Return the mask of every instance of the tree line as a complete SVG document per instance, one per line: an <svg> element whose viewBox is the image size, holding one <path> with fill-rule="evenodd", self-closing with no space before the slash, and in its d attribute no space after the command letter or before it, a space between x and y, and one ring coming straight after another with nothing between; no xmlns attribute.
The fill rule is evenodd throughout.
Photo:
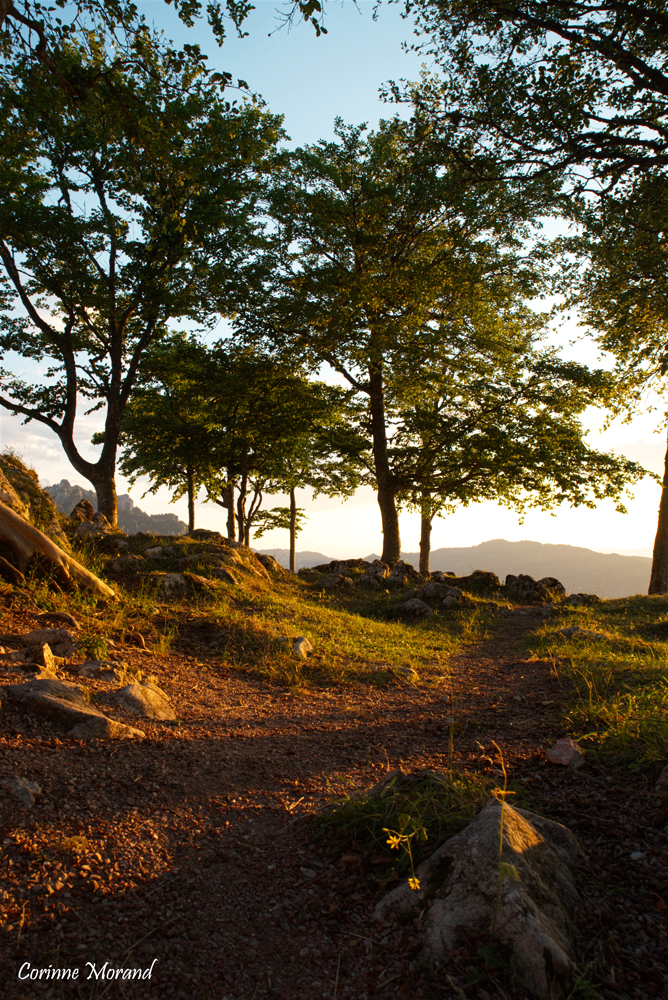
<svg viewBox="0 0 668 1000"><path fill-rule="evenodd" d="M191 530L199 491L225 510L228 536L246 543L274 526L290 530L292 569L296 534L305 514L296 505L297 488L343 497L368 484L377 491L386 563L400 559L399 510L412 508L421 519L420 569L428 571L432 519L462 504L491 499L520 509L613 500L621 510L625 491L645 473L636 463L589 447L580 419L591 405L626 414L641 403L648 383L661 391L666 371L665 194L666 35L644 5L409 2L439 69L416 85L392 84L387 95L409 105L409 114L390 115L374 130L337 121L334 139L287 151L281 119L226 74L212 73L197 46L174 49L145 25L130 6L89 1L86 30L75 19L64 26L42 7L0 7L5 27L0 93L3 158L0 168L1 351L25 359L38 376L21 378L11 364L0 371L0 403L12 413L45 424L57 435L70 462L95 487L100 511L116 524L115 468L187 497ZM546 340L553 296L578 309L602 348L615 358L614 370L593 369L564 359ZM668 476L662 492L651 592L668 592ZM74 440L80 406L104 413L98 460L85 459ZM208 7L215 32L222 38L225 12L240 31L247 6ZM307 2L285 10L325 31L320 5ZM553 216L571 222L570 235L548 239L542 224ZM288 494L289 507L267 507L267 496ZM201 13L196 4L178 8L186 23ZM231 331L215 338L222 317Z"/></svg>

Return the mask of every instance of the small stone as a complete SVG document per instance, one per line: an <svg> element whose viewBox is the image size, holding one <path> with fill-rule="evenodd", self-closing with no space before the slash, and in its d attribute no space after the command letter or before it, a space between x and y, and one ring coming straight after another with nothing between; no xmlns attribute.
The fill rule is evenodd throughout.
<svg viewBox="0 0 668 1000"><path fill-rule="evenodd" d="M310 869L302 867L300 870L304 877L311 879L316 878L316 872Z"/></svg>
<svg viewBox="0 0 668 1000"><path fill-rule="evenodd" d="M35 805L36 798L42 794L42 790L38 784L23 778L14 778L4 779L2 782L3 787L13 794L25 808L30 809Z"/></svg>
<svg viewBox="0 0 668 1000"><path fill-rule="evenodd" d="M156 720L173 721L177 718L169 703L169 696L152 682L142 684L134 683L123 688L114 693L114 701L131 713Z"/></svg>
<svg viewBox="0 0 668 1000"><path fill-rule="evenodd" d="M309 947L305 947L300 950L299 955L301 958L305 958L309 956L310 952Z"/></svg>
<svg viewBox="0 0 668 1000"><path fill-rule="evenodd" d="M308 638L301 636L294 639L292 650L292 654L299 658L306 659L309 653L313 651L313 647Z"/></svg>
<svg viewBox="0 0 668 1000"><path fill-rule="evenodd" d="M578 744L571 739L557 741L551 748L546 751L546 758L551 763L578 768L584 764L584 755Z"/></svg>
<svg viewBox="0 0 668 1000"><path fill-rule="evenodd" d="M630 859L633 861L638 861L644 859L646 856L645 852L637 851L630 854Z"/></svg>
<svg viewBox="0 0 668 1000"><path fill-rule="evenodd" d="M443 599L442 604L443 607L448 608L456 607L460 603L460 599L453 595L448 595Z"/></svg>
<svg viewBox="0 0 668 1000"><path fill-rule="evenodd" d="M160 576L159 584L164 596L174 596L186 594L187 589L187 584L186 579L183 574L173 573L167 573Z"/></svg>
<svg viewBox="0 0 668 1000"><path fill-rule="evenodd" d="M655 785L655 791L668 791L668 764L662 771Z"/></svg>
<svg viewBox="0 0 668 1000"><path fill-rule="evenodd" d="M155 558L163 554L163 550L162 546L152 546L144 549L144 554L149 558Z"/></svg>

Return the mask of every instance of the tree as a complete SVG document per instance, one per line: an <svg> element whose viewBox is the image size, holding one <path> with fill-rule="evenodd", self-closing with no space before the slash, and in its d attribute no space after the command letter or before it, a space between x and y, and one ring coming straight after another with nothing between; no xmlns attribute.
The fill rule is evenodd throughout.
<svg viewBox="0 0 668 1000"><path fill-rule="evenodd" d="M168 334L170 321L185 319L203 326L230 312L259 275L255 254L263 238L255 216L265 158L281 133L279 120L250 103L229 104L204 68L198 50L166 50L145 31L134 38L134 60L119 67L98 36L89 35L85 50L72 47L62 51L73 67L100 72L101 86L83 91L75 101L52 87L48 71L19 56L5 66L0 83L1 135L4 153L0 174L0 262L3 273L0 352L14 351L30 362L47 364L46 378L33 386L5 369L0 372L0 403L11 412L42 423L56 433L73 467L96 487L99 509L116 525L117 508L114 474L121 423L144 353ZM90 402L91 410L106 408L102 451L96 463L84 459L74 441L77 406L81 398Z"/></svg>
<svg viewBox="0 0 668 1000"><path fill-rule="evenodd" d="M82 81L79 74L71 77L59 60L62 50L83 25L92 22L96 28L110 34L117 44L127 41L143 22L137 18L137 5L131 0L74 0L68 4L65 0L57 0L56 7L46 7L37 0L0 0L0 31L4 30L5 45L24 52L41 63L66 90L79 89ZM239 35L243 35L242 26L253 6L248 0L208 0L206 7L207 20L219 45L223 43L226 36L225 24L228 19ZM285 6L283 15L286 24L301 19L314 27L317 36L325 32L320 0L294 0ZM190 27L203 15L203 4L198 0L165 0L167 4L172 4L184 25ZM63 18L57 15L56 11L63 12Z"/></svg>
<svg viewBox="0 0 668 1000"><path fill-rule="evenodd" d="M448 371L425 372L419 386L401 400L391 454L398 501L421 512L420 573L428 574L432 518L462 505L491 499L523 511L530 506L548 510L563 502L591 507L605 497L615 500L619 511L625 511L620 499L625 488L645 473L636 463L591 449L586 444L578 415L589 405L600 405L602 398L614 398L616 383L609 375L558 359L555 352L539 348L528 332L517 332L486 355L470 340L462 346L464 356Z"/></svg>
<svg viewBox="0 0 668 1000"><path fill-rule="evenodd" d="M294 574L296 570L296 538L303 528L305 519L305 510L297 507L295 490L293 486L290 490L290 505L286 507L275 507L265 511L259 511L254 521L253 532L254 538L259 539L268 531L281 529L289 531L289 571Z"/></svg>
<svg viewBox="0 0 668 1000"><path fill-rule="evenodd" d="M127 407L123 423L123 453L120 467L131 476L148 475L154 491L163 484L173 489L175 500L186 493L193 499L197 488L206 488L207 498L228 510L228 537L248 544L256 521L268 530L267 515L261 516L264 495L287 491L292 496L288 522L294 547L297 519L294 489L307 484L328 495L350 495L360 482L356 450L365 443L352 431L346 393L335 387L309 381L305 370L288 358L278 358L225 341L210 349L196 339L174 336L147 354L141 369L141 384Z"/></svg>
<svg viewBox="0 0 668 1000"><path fill-rule="evenodd" d="M644 389L650 387L664 396L668 386L668 247L666 240L668 229L668 176L658 168L626 180L613 195L607 195L596 202L581 200L579 204L580 232L564 241L566 249L573 253L576 264L566 275L565 288L570 294L570 304L577 305L602 349L612 353L616 360L618 376L627 386L625 396L618 401L617 412L630 412L644 402ZM668 594L668 454L667 450L659 509L649 590L650 594ZM663 422L668 424L668 412Z"/></svg>
<svg viewBox="0 0 668 1000"><path fill-rule="evenodd" d="M390 88L397 98L415 100L442 123L452 145L465 155L469 143L496 163L500 157L507 172L537 173L569 171L579 185L595 178L601 188L614 186L625 173L668 165L668 14L664 4L634 0L583 0L556 3L551 0L407 0L407 10L417 13L419 25L432 37L425 46L440 65L442 74L425 78L420 86L403 94L397 86Z"/></svg>
<svg viewBox="0 0 668 1000"><path fill-rule="evenodd" d="M259 298L241 309L236 323L246 337L285 346L317 363L327 363L367 402L374 474L383 529L383 559L392 565L401 557L397 501L399 486L391 464L390 441L397 391L389 388L395 375L418 390L425 371L438 367L447 369L462 337L477 325L481 344L491 327L478 324L480 313L495 313L495 337L508 324L526 323L528 329L540 321L523 302L540 291L543 279L540 258L524 249L531 219L544 193L541 185L526 185L520 190L499 181L479 181L451 159L445 165L431 143L429 123L419 119L383 122L375 134L337 122L337 142L323 142L286 155L271 196L271 212L279 230L282 249L269 268L275 276Z"/></svg>

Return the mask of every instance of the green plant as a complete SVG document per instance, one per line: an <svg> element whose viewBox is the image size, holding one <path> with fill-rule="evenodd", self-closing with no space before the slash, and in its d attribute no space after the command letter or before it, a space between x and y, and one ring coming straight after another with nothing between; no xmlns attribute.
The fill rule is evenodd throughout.
<svg viewBox="0 0 668 1000"><path fill-rule="evenodd" d="M503 881L508 877L516 881L520 881L519 873L514 865L502 861L503 850L503 837L505 797L510 794L507 789L507 773L502 752L496 742L492 741L498 752L504 779L503 789L495 789L495 795L500 799L499 846L498 877L497 891L491 931L494 936L499 911Z"/></svg>
<svg viewBox="0 0 668 1000"><path fill-rule="evenodd" d="M108 641L103 637L98 634L89 632L82 635L79 639L80 649L87 658L98 660L106 658L108 654Z"/></svg>
<svg viewBox="0 0 668 1000"><path fill-rule="evenodd" d="M414 864L411 846L411 842L414 837L426 842L428 838L426 830L423 826L416 824L408 814L402 814L398 816L400 828L399 832L384 828L384 832L388 833L387 844L393 849L404 849L410 863L411 875L408 880L410 888L414 890L420 890L420 883L415 874ZM411 827L410 832L406 832Z"/></svg>

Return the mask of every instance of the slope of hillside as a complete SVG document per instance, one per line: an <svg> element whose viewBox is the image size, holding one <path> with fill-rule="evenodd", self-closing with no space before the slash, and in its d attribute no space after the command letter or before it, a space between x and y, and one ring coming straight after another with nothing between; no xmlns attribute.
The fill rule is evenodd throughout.
<svg viewBox="0 0 668 1000"><path fill-rule="evenodd" d="M559 579L569 592L595 593L604 598L618 598L647 592L651 567L651 559L637 556L625 556L614 553L604 554L586 548L560 544L546 544L533 541L512 542L496 538L471 547L438 548L432 552L430 566L432 570L451 571L458 575L465 575L475 569L486 569L494 572L503 580L507 574L525 573L537 579L546 576L553 576ZM417 566L419 562L419 553L404 553L401 557Z"/></svg>

